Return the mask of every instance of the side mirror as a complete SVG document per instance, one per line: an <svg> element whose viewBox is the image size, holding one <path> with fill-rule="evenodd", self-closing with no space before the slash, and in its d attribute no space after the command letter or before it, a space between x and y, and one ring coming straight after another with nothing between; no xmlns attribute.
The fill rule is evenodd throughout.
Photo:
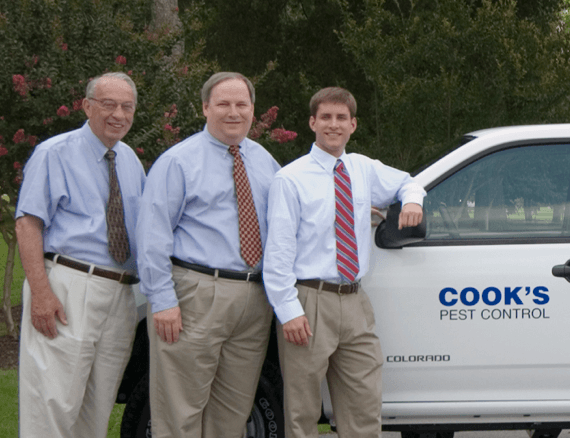
<svg viewBox="0 0 570 438"><path fill-rule="evenodd" d="M415 227L408 227L398 230L399 215L401 211L401 203L399 202L389 206L387 213L386 218L377 228L375 234L375 242L378 247L388 249L401 248L406 245L424 240L426 236L426 217L424 213L421 223Z"/></svg>

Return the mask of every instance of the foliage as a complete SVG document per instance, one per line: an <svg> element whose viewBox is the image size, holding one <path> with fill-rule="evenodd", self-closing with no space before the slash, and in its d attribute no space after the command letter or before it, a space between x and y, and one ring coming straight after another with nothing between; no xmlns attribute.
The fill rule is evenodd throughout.
<svg viewBox="0 0 570 438"><path fill-rule="evenodd" d="M203 42L191 25L179 30L150 27L152 0L0 0L0 125L0 232L8 245L8 255L5 269L3 310L9 316L11 278L16 244L13 215L22 178L22 168L36 144L52 136L80 127L86 119L81 108L85 88L90 78L108 71L121 71L131 76L138 88L138 108L131 131L124 139L137 153L148 167L160 153L182 135L189 135L202 126L203 120L199 111L199 90L204 79L216 66L200 58ZM13 323L8 318L8 330L14 335ZM176 122L181 128L165 129ZM183 40L185 50L179 50ZM167 125L164 114L169 114Z"/></svg>
<svg viewBox="0 0 570 438"><path fill-rule="evenodd" d="M567 121L570 116L567 97L570 91L569 42L562 31L560 20L551 21L549 26L539 27L534 21L517 16L517 2L513 0L490 1L482 0L479 6L470 1L440 0L433 2L409 1L410 8L405 11L389 9L383 0L366 0L364 19L347 12L347 27L342 36L343 45L353 54L374 89L380 148L383 156L405 168L413 168L433 155L439 153L462 134L477 129L503 125L556 122ZM395 0L386 0L387 4L401 4Z"/></svg>
<svg viewBox="0 0 570 438"><path fill-rule="evenodd" d="M297 136L297 132L289 131L283 128L277 128L271 129L277 118L279 107L273 106L265 113L261 115L259 120L254 117L253 123L248 135L248 137L262 144L274 157L278 161L282 160L287 155L288 149L294 148L294 144L286 147L280 146L286 143L291 142L295 140Z"/></svg>
<svg viewBox="0 0 570 438"><path fill-rule="evenodd" d="M165 147L156 141L164 137L162 115L175 104L180 110L176 120L184 127L185 134L201 126L200 114L196 110L199 89L204 77L213 66L199 58L203 42L186 38L186 51L178 58L172 56L173 50L184 35L166 28L149 31L151 0L0 0L0 57L3 61L0 65L0 193L9 195L12 205L16 202L22 167L36 144L52 136L81 126L85 119L81 106L85 87L90 78L107 71L121 71L130 75L137 85L139 93L138 106L133 127L125 141L135 148L145 160L152 161Z"/></svg>

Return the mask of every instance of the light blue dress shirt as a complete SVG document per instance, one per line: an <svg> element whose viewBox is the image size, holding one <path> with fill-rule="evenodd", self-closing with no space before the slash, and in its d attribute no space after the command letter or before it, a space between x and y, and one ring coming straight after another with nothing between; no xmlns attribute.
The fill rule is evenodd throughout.
<svg viewBox="0 0 570 438"><path fill-rule="evenodd" d="M153 313L177 306L178 302L173 283L171 255L186 262L213 268L241 271L249 270L240 253L237 204L233 176L233 157L229 152L229 146L222 143L209 134L206 127L203 131L192 136L171 148L161 155L150 170L141 205L141 210L136 234L139 251L138 265L141 282L141 291L151 303ZM270 154L259 144L246 138L240 144L240 151L248 176L259 222L262 244L266 242L267 232L266 210L269 188L275 174L280 167Z"/></svg>
<svg viewBox="0 0 570 438"><path fill-rule="evenodd" d="M334 167L337 159L313 144L310 153L289 164L276 174L270 190L268 218L269 232L265 250L263 275L266 292L280 322L284 323L305 313L298 299L295 284L297 280L318 279L335 283L341 283L336 263ZM386 207L398 198L403 204L411 203L423 204L425 190L412 179L409 174L362 155L342 153L341 158L351 178L357 244L360 269L356 282L367 273L371 246L371 206Z"/></svg>
<svg viewBox="0 0 570 438"><path fill-rule="evenodd" d="M16 218L28 214L42 219L44 224L44 251L70 256L94 264L136 271L135 257L136 248L134 235L137 215L146 177L143 166L132 149L123 142L119 142L112 148L116 153L116 169L123 200L125 222L131 249L131 257L120 267L108 252L106 209L109 193L109 180L108 163L104 156L108 149L92 132L87 121L82 128L53 137L38 145L24 168L24 177L19 196Z"/></svg>

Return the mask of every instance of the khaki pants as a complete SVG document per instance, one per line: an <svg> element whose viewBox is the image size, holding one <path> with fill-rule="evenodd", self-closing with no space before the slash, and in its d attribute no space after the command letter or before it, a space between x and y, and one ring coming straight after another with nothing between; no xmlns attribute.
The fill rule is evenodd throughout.
<svg viewBox="0 0 570 438"><path fill-rule="evenodd" d="M339 438L378 438L381 434L381 365L383 360L379 340L374 333L375 324L373 310L367 295L360 288L357 294L342 295L298 285L299 297L313 334L308 347L296 346L284 340L282 326L278 325L277 331L281 368L284 381L285 438L318 438L317 422L321 414L321 382L326 376L329 387Z"/></svg>
<svg viewBox="0 0 570 438"><path fill-rule="evenodd" d="M261 285L257 283L218 278L173 266L173 278L181 310L183 329L178 342L168 345L157 336L149 306L148 321L150 345L150 395L153 438L165 438L224 438L241 437L252 406L267 347L272 316L272 311Z"/></svg>
<svg viewBox="0 0 570 438"><path fill-rule="evenodd" d="M75 270L46 260L45 266L52 289L62 303L69 324L65 326L57 320L58 336L52 340L37 332L31 322L31 300L29 284L25 281L23 289L23 310L19 370L19 394L20 434L21 438L38 437L53 438L62 437L71 438L84 437L103 438L107 436L108 423L125 367L130 356L137 319L134 296L130 286Z"/></svg>

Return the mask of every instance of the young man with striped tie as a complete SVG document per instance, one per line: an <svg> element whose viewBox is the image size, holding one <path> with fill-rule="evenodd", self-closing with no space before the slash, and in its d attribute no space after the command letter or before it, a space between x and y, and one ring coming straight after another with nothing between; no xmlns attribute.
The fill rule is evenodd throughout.
<svg viewBox="0 0 570 438"><path fill-rule="evenodd" d="M360 278L367 273L371 243L370 222L370 206L385 207L398 198L403 204L399 227L417 226L421 222L424 191L408 174L359 154L345 154L345 147L356 126L356 102L351 93L341 88L332 87L320 90L310 101L310 126L317 136L309 154L298 159L278 172L270 188L268 217L269 229L265 251L263 275L266 291L280 323L277 331L284 386L285 429L287 438L318 437L317 422L321 414L320 382L326 377L329 385L339 438L379 437L381 433L381 365L383 361L379 340L376 335L373 309L366 294L360 286Z"/></svg>

